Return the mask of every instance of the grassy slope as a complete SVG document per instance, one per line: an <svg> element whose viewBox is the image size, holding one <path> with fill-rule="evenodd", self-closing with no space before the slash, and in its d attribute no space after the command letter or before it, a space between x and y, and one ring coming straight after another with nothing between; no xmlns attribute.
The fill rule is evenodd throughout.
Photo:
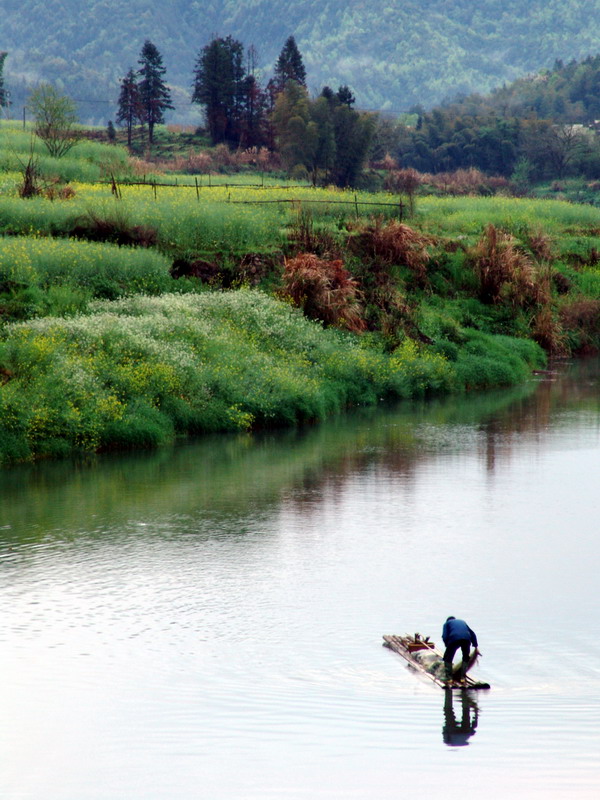
<svg viewBox="0 0 600 800"><path fill-rule="evenodd" d="M0 458L6 461L85 450L154 445L182 434L292 423L321 418L351 404L375 403L379 397L408 397L515 383L525 378L532 367L543 366L543 353L531 339L543 313L560 346L574 350L600 345L598 266L600 210L553 201L498 198L421 198L411 225L429 238L421 271L410 268L410 258L383 258L373 250L373 230L388 229L381 218L373 229L372 212L395 214L395 207L354 205L363 202L397 202L392 196L345 193L330 189L274 188L176 188L129 187L117 201L107 187L74 182L75 197L63 201L42 196L24 201L15 194L19 176L6 173L0 184L0 230L14 235L0 239L0 309L5 322L0 332ZM342 259L362 289L364 313L371 318L371 332L359 337L305 320L296 310L259 290L281 286L282 260L308 248L326 260L334 255ZM506 281L495 304L480 302L474 255L484 227L490 223L511 234L514 247L529 258L531 282L546 280L548 294L542 304L527 286ZM168 270L174 259L212 259L218 284L227 269L229 283L254 283L257 288L211 293L195 278L174 280ZM98 238L142 230L147 247L119 247L114 240L93 242L64 237L75 229ZM95 149L72 152L84 178L115 150L95 144ZM267 199L281 202L257 204L246 201ZM249 251L256 271L247 271Z"/></svg>
<svg viewBox="0 0 600 800"><path fill-rule="evenodd" d="M503 384L525 378L528 367L542 362L534 343L473 334L454 364L436 353L421 352L409 339L391 355L365 346L359 338L306 320L298 311L257 291L240 290L221 294L164 295L158 298L139 297L91 306L90 313L76 318L43 318L6 327L0 343L0 365L6 380L0 392L0 459L8 461L81 450L153 446L183 434L287 424L321 419L349 405L372 404L381 398L419 397L432 391L459 391L476 374L478 381Z"/></svg>

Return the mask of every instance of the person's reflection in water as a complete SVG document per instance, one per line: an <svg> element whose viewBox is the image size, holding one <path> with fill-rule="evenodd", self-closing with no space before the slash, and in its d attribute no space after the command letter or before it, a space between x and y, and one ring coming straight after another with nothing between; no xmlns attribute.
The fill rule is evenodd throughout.
<svg viewBox="0 0 600 800"><path fill-rule="evenodd" d="M466 691L460 691L461 709L461 718L458 722L454 709L454 694L452 689L445 689L443 740L446 745L456 747L468 745L470 737L474 735L477 727L479 710L476 700Z"/></svg>

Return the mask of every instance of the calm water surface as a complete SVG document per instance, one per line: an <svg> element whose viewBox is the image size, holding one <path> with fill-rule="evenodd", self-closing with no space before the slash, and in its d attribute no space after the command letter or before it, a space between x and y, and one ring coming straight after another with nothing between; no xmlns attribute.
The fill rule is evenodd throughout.
<svg viewBox="0 0 600 800"><path fill-rule="evenodd" d="M600 798L600 392L598 364L588 361L506 393L354 414L308 430L263 436L226 436L148 454L18 468L0 473L0 797L7 800L272 800L395 799L408 789L449 798ZM421 631L437 640L447 615L464 616L478 633L483 656L476 674L492 684L491 692L448 698L440 688L410 672L401 658L381 646L381 634Z"/></svg>

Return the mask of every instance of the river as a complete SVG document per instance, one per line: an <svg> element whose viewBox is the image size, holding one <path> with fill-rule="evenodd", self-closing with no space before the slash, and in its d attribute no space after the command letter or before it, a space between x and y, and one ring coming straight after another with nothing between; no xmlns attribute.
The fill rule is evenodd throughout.
<svg viewBox="0 0 600 800"><path fill-rule="evenodd" d="M598 798L600 794L600 364L564 364L520 387L496 393L353 412L319 426L270 434L218 436L153 452L15 467L0 472L0 796L5 800L394 800L403 794L498 798ZM402 659L382 646L382 634L421 631L439 643L442 623L449 614L465 618L479 636L482 657L473 675L492 684L490 691L453 696L410 671Z"/></svg>

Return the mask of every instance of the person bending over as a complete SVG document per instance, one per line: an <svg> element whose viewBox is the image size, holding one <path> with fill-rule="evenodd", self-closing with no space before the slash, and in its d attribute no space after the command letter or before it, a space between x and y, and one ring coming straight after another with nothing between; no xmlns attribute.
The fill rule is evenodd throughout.
<svg viewBox="0 0 600 800"><path fill-rule="evenodd" d="M446 648L444 654L443 659L445 666L446 680L452 680L452 664L456 650L461 649L462 655L462 668L460 678L465 679L469 663L470 646L473 645L477 654L479 653L478 648L478 641L475 633L467 624L464 620L458 619L453 616L449 616L443 626L442 637Z"/></svg>

